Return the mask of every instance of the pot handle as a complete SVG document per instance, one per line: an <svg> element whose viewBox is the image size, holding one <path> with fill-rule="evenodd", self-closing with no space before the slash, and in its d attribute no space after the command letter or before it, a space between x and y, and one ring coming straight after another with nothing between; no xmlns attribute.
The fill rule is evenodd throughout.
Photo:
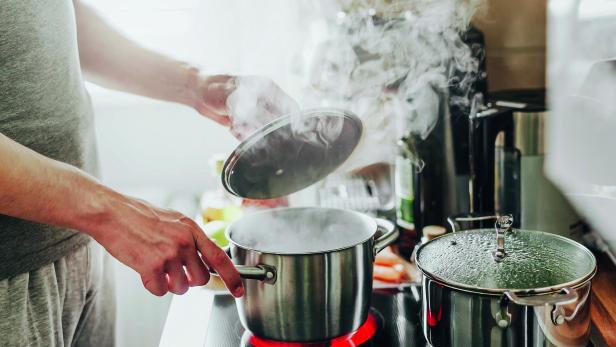
<svg viewBox="0 0 616 347"><path fill-rule="evenodd" d="M376 218L377 229L383 232L383 233L379 238L375 240L374 249L374 256L391 244L398 238L399 234L397 228L395 228L394 224L387 220L379 218Z"/></svg>
<svg viewBox="0 0 616 347"><path fill-rule="evenodd" d="M249 266L239 265L235 265L236 269L239 273L241 278L246 279L251 279L263 281L269 283L274 283L276 279L276 270L274 267L266 265Z"/></svg>
<svg viewBox="0 0 616 347"><path fill-rule="evenodd" d="M277 276L276 273L276 268L272 266L260 264L256 266L238 265L234 265L239 274L242 279L248 279L259 280L273 285L276 281ZM215 276L219 276L217 272L213 269L209 269L210 274ZM231 258L230 250L228 247L224 252Z"/></svg>
<svg viewBox="0 0 616 347"><path fill-rule="evenodd" d="M560 293L549 295L536 295L524 297L521 297L510 291L505 291L503 295L506 295L509 300L519 305L528 306L556 305L564 305L572 303L578 300L579 297L576 291L569 287L566 287L562 289Z"/></svg>

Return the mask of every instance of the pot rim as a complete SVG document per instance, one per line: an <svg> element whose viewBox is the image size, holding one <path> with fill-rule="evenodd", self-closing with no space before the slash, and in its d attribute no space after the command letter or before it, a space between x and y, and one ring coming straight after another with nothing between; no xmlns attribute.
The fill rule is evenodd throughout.
<svg viewBox="0 0 616 347"><path fill-rule="evenodd" d="M422 275L444 286L454 289L476 294L501 295L507 292L525 296L531 295L550 294L556 293L566 287L577 288L592 280L597 271L597 265L596 258L592 252L586 247L575 241L560 235L540 231L517 229L515 230L546 234L552 237L560 238L575 245L580 250L586 252L591 258L594 264L593 269L583 276L571 281L548 287L508 289L509 288L489 288L472 286L444 279L431 273L423 268L418 260L418 256L421 250L433 241L440 238L447 237L455 233L450 233L439 236L419 246L415 252L415 262ZM481 229L460 230L459 232L476 231Z"/></svg>
<svg viewBox="0 0 616 347"><path fill-rule="evenodd" d="M318 255L333 253L353 248L374 239L378 229L377 223L375 219L357 211L335 208L312 206L305 206L301 207L286 207L270 209L262 211L251 213L250 216L254 216L260 214L266 214L282 210L301 210L312 209L340 211L340 212L354 215L362 219L366 222L370 224L372 231L371 235L363 240L352 245L331 249L319 251L305 252L273 252L265 251L243 245L233 240L230 234L233 225L242 220L241 218L228 225L225 230L225 237L229 240L229 244L247 250L259 253L260 254L268 254L282 256L295 256Z"/></svg>

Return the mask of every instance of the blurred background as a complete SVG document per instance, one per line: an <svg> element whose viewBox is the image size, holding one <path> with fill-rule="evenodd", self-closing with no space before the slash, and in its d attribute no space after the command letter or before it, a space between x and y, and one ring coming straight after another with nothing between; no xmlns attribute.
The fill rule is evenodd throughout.
<svg viewBox="0 0 616 347"><path fill-rule="evenodd" d="M216 153L228 154L238 142L226 129L202 117L190 108L108 90L88 83L95 110L97 136L103 182L124 193L147 200L159 206L168 206L193 217L200 193L220 183L213 180L208 161ZM269 76L293 96L294 86L291 70L292 56L301 42L297 40L298 34L292 31L297 27L297 10L288 6L291 2L282 0L272 1L182 0L175 1L153 0L89 0L91 4L111 23L140 44L176 58L196 64L209 73L257 74ZM138 274L113 259L115 266L118 307L118 346L157 346L172 295L158 298L144 291Z"/></svg>
<svg viewBox="0 0 616 347"><path fill-rule="evenodd" d="M306 6L294 1L276 0L249 1L231 0L88 0L107 20L140 44L177 58L196 64L209 73L265 75L271 78L292 96L302 101L302 89L305 82L302 71L308 63L307 49L326 32L319 23L309 20L316 15ZM226 129L201 117L190 108L111 91L89 84L96 114L96 127L100 156L102 181L124 193L145 199L155 204L174 208L192 216L201 193L216 186L208 162L214 154L228 154L237 143ZM544 88L546 83L546 0L522 0L513 2L490 0L483 2L472 23L484 33L489 90ZM136 273L116 262L116 278L118 302L118 346L154 346L158 344L171 296L157 298L145 292Z"/></svg>

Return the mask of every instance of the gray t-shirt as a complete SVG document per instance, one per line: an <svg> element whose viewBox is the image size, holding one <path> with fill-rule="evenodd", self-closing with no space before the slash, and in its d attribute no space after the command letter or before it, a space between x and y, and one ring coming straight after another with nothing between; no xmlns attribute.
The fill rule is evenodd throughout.
<svg viewBox="0 0 616 347"><path fill-rule="evenodd" d="M92 173L96 173L96 152L91 103L85 89L80 67L77 43L75 18L72 0L39 1L35 0L1 0L0 5L0 133L48 157L71 164ZM69 230L0 215L0 279L36 269L60 258L89 242L89 236ZM62 204L62 197L58 197L52 204ZM4 161L0 157L0 165L14 165Z"/></svg>

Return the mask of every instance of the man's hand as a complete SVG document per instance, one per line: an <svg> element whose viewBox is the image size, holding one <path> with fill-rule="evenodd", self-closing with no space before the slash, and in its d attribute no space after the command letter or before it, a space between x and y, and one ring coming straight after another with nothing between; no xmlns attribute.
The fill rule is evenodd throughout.
<svg viewBox="0 0 616 347"><path fill-rule="evenodd" d="M229 76L225 75L203 76L196 74L192 84L193 88L194 108L200 113L223 125L230 127L231 131L237 138L242 139L246 137L263 125L283 115L300 110L297 102L284 92L270 79L258 76Z"/></svg>
<svg viewBox="0 0 616 347"><path fill-rule="evenodd" d="M193 107L200 113L223 125L230 127L233 134L240 139L244 138L261 126L280 116L298 110L297 103L268 78L257 76L231 76L223 75L205 76L193 65L173 59L149 50L130 40L110 25L91 7L79 0L74 0L77 26L77 36L79 47L79 57L83 71L88 79L103 86L156 99L176 102Z"/></svg>
<svg viewBox="0 0 616 347"><path fill-rule="evenodd" d="M124 196L113 192L103 204L109 206L93 225L90 234L116 258L139 273L145 288L155 295L160 296L170 292L177 294L184 294L190 286L201 286L206 284L210 278L208 268L213 268L221 277L232 294L237 297L243 295L243 287L238 273L225 252L209 240L193 220L175 211L156 208L146 202Z"/></svg>
<svg viewBox="0 0 616 347"><path fill-rule="evenodd" d="M90 235L106 248L113 256L139 273L146 288L155 295L163 295L169 291L178 294L184 293L190 286L204 285L209 279L208 267L217 271L234 296L242 296L243 289L239 274L226 254L206 237L202 230L191 220L178 212L156 208L145 202L122 195L103 185L84 172L72 166L43 156L1 134L0 135L0 157L6 165L0 165L0 214L81 231Z"/></svg>
<svg viewBox="0 0 616 347"><path fill-rule="evenodd" d="M233 134L240 139L244 138L262 125L280 116L298 110L297 103L268 78L257 76L233 76L223 75L205 76L195 67L190 64L173 59L149 50L130 40L107 23L94 9L78 0L74 0L76 17L79 51L81 66L88 79L103 86L161 100L176 102L193 107L200 113L223 125L230 127Z"/></svg>

